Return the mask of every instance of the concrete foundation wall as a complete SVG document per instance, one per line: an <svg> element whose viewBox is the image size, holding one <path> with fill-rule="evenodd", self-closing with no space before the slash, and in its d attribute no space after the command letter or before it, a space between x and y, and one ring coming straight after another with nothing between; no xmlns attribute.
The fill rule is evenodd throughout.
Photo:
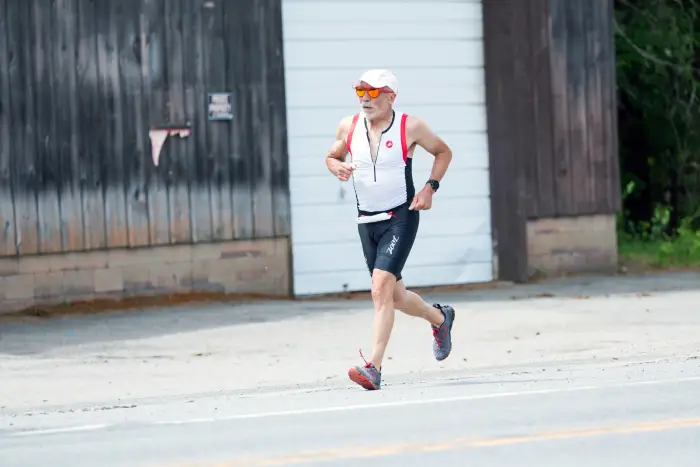
<svg viewBox="0 0 700 467"><path fill-rule="evenodd" d="M16 311L32 306L47 305L100 298L120 298L144 295L202 292L229 293L255 293L288 297L291 293L289 238L272 239L228 242L217 244L183 245L124 250L95 251L83 253L33 256L0 260L0 313Z"/></svg>
<svg viewBox="0 0 700 467"><path fill-rule="evenodd" d="M617 269L618 259L615 217L611 215L586 216L533 220L527 222L527 236L529 275L560 275L568 273L595 272L613 272Z"/></svg>

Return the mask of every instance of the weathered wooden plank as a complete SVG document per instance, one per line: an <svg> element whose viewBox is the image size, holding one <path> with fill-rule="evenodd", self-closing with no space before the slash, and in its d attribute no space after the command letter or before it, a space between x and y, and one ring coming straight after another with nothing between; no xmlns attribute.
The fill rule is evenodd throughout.
<svg viewBox="0 0 700 467"><path fill-rule="evenodd" d="M98 34L96 3L85 0L79 0L77 11L78 16L77 25L79 40L77 54L77 86L78 92L77 101L79 109L78 116L78 126L81 130L79 141L79 165L75 168L83 195L82 203L84 238L84 246L85 250L101 249L106 247L106 227L104 193L106 184L102 161L104 154L99 130L103 125L104 116L100 109L100 97L101 89L98 59L98 48L104 48L104 41Z"/></svg>
<svg viewBox="0 0 700 467"><path fill-rule="evenodd" d="M258 238L270 237L274 235L272 191L271 193L271 155L273 133L270 123L268 83L267 29L268 29L265 6L268 0L251 0L251 4L246 12L249 16L247 32L249 41L248 78L250 85L252 140L253 155L251 161L254 168L253 191L254 234ZM252 50L259 50L258 55L251 55Z"/></svg>
<svg viewBox="0 0 700 467"><path fill-rule="evenodd" d="M511 41L505 52L509 53L513 64L512 86L514 91L514 96L511 108L511 118L517 123L512 126L514 143L513 149L515 159L519 162L522 173L515 173L515 180L522 203L522 208L527 216L537 212L537 166L536 162L538 154L534 116L533 73L530 45L529 41L522 40ZM511 5L509 14L510 26L514 37L524 38L529 36L530 26L530 21L528 9L528 2L516 2Z"/></svg>
<svg viewBox="0 0 700 467"><path fill-rule="evenodd" d="M234 238L234 226L235 208L233 204L233 190L231 161L235 150L234 141L239 118L234 101L234 120L230 122L208 120L206 111L199 113L198 125L203 131L198 145L204 152L197 166L198 173L197 178L199 184L208 187L213 239L222 240ZM238 29L234 27L224 28L229 22L228 12L229 4L219 3L210 8L203 8L197 27L198 40L197 44L201 58L199 62L201 69L197 71L202 77L202 95L205 100L209 92L234 92L227 80L227 64L231 67L230 58L226 56L227 47L233 47L229 39L229 31ZM240 66L240 56L236 58L233 66Z"/></svg>
<svg viewBox="0 0 700 467"><path fill-rule="evenodd" d="M554 175L556 190L557 215L575 214L575 207L571 180L573 176L572 156L570 148L570 133L568 129L570 122L569 88L568 59L567 3L568 0L550 0L550 15L551 69L553 100L553 119L556 124L554 131Z"/></svg>
<svg viewBox="0 0 700 467"><path fill-rule="evenodd" d="M16 231L19 254L34 254L39 252L38 217L36 198L39 181L39 170L36 149L34 98L33 49L35 45L32 28L32 12L30 3L13 1L7 5L7 36L8 66L6 70L11 94L10 109L12 124L11 151L13 159L13 178L16 225Z"/></svg>
<svg viewBox="0 0 700 467"><path fill-rule="evenodd" d="M511 2L485 2L483 10L484 35L487 39L484 44L484 62L487 79L485 85L486 90L490 177L491 186L500 188L492 190L491 202L493 235L498 252L498 275L500 279L521 282L526 280L528 272L525 220L525 212L522 203L522 194L518 179L520 162L516 155L514 135L519 122L513 117L512 106L517 98L513 84L515 74L512 43L518 39L514 34L512 26L514 20Z"/></svg>
<svg viewBox="0 0 700 467"><path fill-rule="evenodd" d="M151 141L149 133L151 120L150 107L151 89L149 79L151 40L149 25L149 12L141 1L137 14L139 27L138 60L138 69L134 71L134 80L139 79L138 89L140 93L140 100L137 107L140 123L137 124L137 134L139 134L139 143L142 154L139 160L139 169L138 184L135 188L131 185L134 190L132 194L134 204L138 206L141 214L138 220L134 219L132 223L135 229L142 228L146 230L146 237L149 245L153 244L152 231L152 222L150 186L151 174L154 166Z"/></svg>
<svg viewBox="0 0 700 467"><path fill-rule="evenodd" d="M27 22L28 30L34 32L34 44L24 50L29 59L33 59L33 77L31 81L35 86L30 87L27 94L28 100L36 103L35 109L28 112L34 122L35 128L34 141L24 150L36 153L38 178L37 195L37 206L39 221L39 250L43 253L57 253L63 250L62 241L60 193L63 170L61 166L61 153L67 133L65 131L66 111L58 108L60 96L66 90L58 80L64 68L60 55L60 48L57 43L59 22L57 5L53 3L51 9L37 2L33 6L33 19Z"/></svg>
<svg viewBox="0 0 700 467"><path fill-rule="evenodd" d="M79 178L79 141L85 128L81 128L78 123L78 89L76 80L77 32L77 0L57 0L56 6L54 41L57 95L55 112L57 125L55 144L59 144L58 151L59 197L61 211L61 238L63 251L81 251L84 247L84 228L82 194Z"/></svg>
<svg viewBox="0 0 700 467"><path fill-rule="evenodd" d="M123 179L127 232L127 243L131 247L149 246L148 213L145 192L145 164L150 161L150 146L142 106L143 97L140 67L141 41L148 38L142 38L140 27L141 4L140 0L119 1L118 6L121 10L120 19L117 26L117 33L119 48L119 82L121 93L122 113L119 117L122 121L124 136L124 146L122 155L123 167Z"/></svg>
<svg viewBox="0 0 700 467"><path fill-rule="evenodd" d="M532 65L531 74L533 82L534 114L535 136L537 143L536 159L530 162L534 163L537 182L535 186L537 204L535 212L529 212L529 216L538 218L555 216L556 211L553 143L552 99L550 71L549 10L548 6L549 0L532 0L528 2L529 6L530 30L527 38L530 45Z"/></svg>
<svg viewBox="0 0 700 467"><path fill-rule="evenodd" d="M603 0L598 2L591 2L588 6L588 13L584 18L585 41L588 76L586 93L588 105L588 139L590 172L589 179L591 202L589 209L595 213L605 212L608 204L608 192L609 184L607 166L608 155L605 150L604 133L605 120L603 114L602 76L607 65L602 59L601 41L604 40L601 34L604 30L602 14L602 5L606 2Z"/></svg>
<svg viewBox="0 0 700 467"><path fill-rule="evenodd" d="M247 2L228 2L224 8L224 24L230 24L234 21L238 21L238 28L224 28L223 35L226 46L227 66L226 76L229 88L235 90L236 99L234 99L235 116L230 135L230 161L229 170L233 203L233 236L238 239L254 238L253 189L253 160L258 156L253 153L252 139L254 135L250 122L252 118L250 98L251 94L250 79L248 69L250 65L248 57L250 53L256 55L255 51L250 52L249 29L251 28L248 10L251 5Z"/></svg>
<svg viewBox="0 0 700 467"><path fill-rule="evenodd" d="M265 3L264 16L267 26L261 28L267 35L263 54L268 58L266 71L269 115L268 119L271 131L270 160L270 187L272 198L272 217L275 236L291 235L291 216L289 190L289 174L287 140L286 99L284 81L284 69L281 0L270 0Z"/></svg>
<svg viewBox="0 0 700 467"><path fill-rule="evenodd" d="M601 30L600 34L602 42L602 52L601 61L605 63L602 70L602 111L604 116L603 133L605 151L608 170L606 201L608 213L618 212L622 207L622 202L619 159L618 150L618 129L617 96L614 20L614 7L613 0L601 0L602 6Z"/></svg>
<svg viewBox="0 0 700 467"><path fill-rule="evenodd" d="M192 153L190 144L193 140L188 137L183 140L181 137L171 136L164 152L165 160L168 165L169 205L170 215L170 239L171 243L189 242L191 238L191 228L189 207L188 170L188 152ZM184 96L184 89L183 42L182 33L183 25L181 0L167 0L163 14L165 25L165 48L167 55L168 109L168 121L170 125L180 127L186 126L188 119L185 113Z"/></svg>
<svg viewBox="0 0 700 467"><path fill-rule="evenodd" d="M166 0L143 0L142 32L147 39L147 48L146 53L142 54L142 74L144 94L148 100L148 119L149 129L156 129L162 127L167 127L168 120L167 101L167 80L165 36L165 27L163 19L163 13ZM162 180L166 180L168 167L162 163L162 158L156 166L152 159L148 167L148 202L150 241L151 245L168 244L170 240L168 188ZM161 155L168 150L169 137L162 148Z"/></svg>
<svg viewBox="0 0 700 467"><path fill-rule="evenodd" d="M186 65L184 69L185 107L188 118L192 120L194 131L186 144L188 167L188 173L193 174L190 178L189 192L190 206L189 210L192 236L192 243L205 242L215 239L231 239L230 189L226 191L228 203L224 217L229 228L214 229L213 213L207 165L226 161L226 152L220 153L219 158L215 159L207 150L207 124L205 108L207 84L205 72L205 60L213 50L203 46L203 20L205 11L210 11L199 2L183 0L183 55ZM216 217L221 218L220 211ZM217 15L221 18L220 10Z"/></svg>
<svg viewBox="0 0 700 467"><path fill-rule="evenodd" d="M103 154L103 162L106 169L110 174L105 190L105 209L107 225L107 243L109 248L115 248L128 246L128 230L123 179L124 175L123 162L125 148L124 141L124 130L121 116L124 109L119 74L119 65L120 61L117 31L118 26L122 20L122 9L118 2L109 1L107 2L97 2L97 21L102 32L99 37L104 39L105 47L98 52L103 102L101 107L105 113L105 124L102 128L101 136L106 144Z"/></svg>
<svg viewBox="0 0 700 467"><path fill-rule="evenodd" d="M565 214L592 214L590 187L589 152L587 112L588 97L586 93L588 77L590 72L586 58L586 47L584 23L584 17L589 15L590 0L566 0L565 21L568 47L566 56L569 100L568 99L569 111L568 128L562 127L557 131L567 131L569 135L569 149L570 161L569 182L572 186L573 202L572 210Z"/></svg>
<svg viewBox="0 0 700 467"><path fill-rule="evenodd" d="M6 73L0 71L0 256L11 256L17 254L16 239L16 229L13 179L13 159L10 139L12 122L10 86L9 77ZM8 70L9 68L8 39L7 32L9 28L7 12L7 0L0 0L0 70Z"/></svg>

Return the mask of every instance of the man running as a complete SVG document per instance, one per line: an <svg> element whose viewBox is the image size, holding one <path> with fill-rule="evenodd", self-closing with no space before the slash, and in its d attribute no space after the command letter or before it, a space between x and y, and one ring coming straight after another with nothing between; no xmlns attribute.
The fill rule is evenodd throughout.
<svg viewBox="0 0 700 467"><path fill-rule="evenodd" d="M396 75L389 70L368 70L354 86L361 108L360 113L343 118L336 129L336 140L325 159L328 169L341 181L352 179L357 200L358 218L358 231L365 258L371 277L371 292L375 310L373 326L373 349L371 358L362 365L352 367L348 373L351 380L368 390L381 389L382 362L393 326L395 309L430 322L433 333L433 353L438 362L447 358L451 350L451 329L456 315L453 307L437 304L429 305L417 294L406 290L401 274L415 239L419 223L419 211L431 208L434 195L453 157L450 148L419 118L394 110L393 105L398 91ZM417 144L435 157L430 177L423 188L416 194L412 176L412 157Z"/></svg>

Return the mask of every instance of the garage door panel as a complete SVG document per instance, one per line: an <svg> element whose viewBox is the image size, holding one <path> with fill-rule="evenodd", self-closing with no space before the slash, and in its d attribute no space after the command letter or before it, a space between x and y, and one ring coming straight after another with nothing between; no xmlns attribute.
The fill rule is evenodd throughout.
<svg viewBox="0 0 700 467"><path fill-rule="evenodd" d="M303 215L298 222L294 222L292 229L293 245L295 249L301 245L320 244L331 241L336 242L353 241L357 240L357 226L354 215L348 215L347 217L322 225L311 220L304 222ZM469 216L455 216L443 218L432 213L424 212L421 215L421 223L418 235L420 238L438 235L462 235L466 237L470 235L482 235L489 234L491 230L490 221L481 217ZM326 209L320 208L316 211L316 215L320 215ZM306 218L313 219L313 214Z"/></svg>
<svg viewBox="0 0 700 467"><path fill-rule="evenodd" d="M440 185L438 193L434 195L434 203L438 203L442 201L451 200L456 198L463 199L465 198L487 200L490 194L490 185L489 174L486 170L480 169L473 169L451 170L449 170ZM424 186L425 182L429 179L431 166L426 161L424 170L420 170L419 166L415 167L413 178L416 192L420 191Z"/></svg>
<svg viewBox="0 0 700 467"><path fill-rule="evenodd" d="M328 173L324 159L333 142L336 128L340 120L359 111L357 99L351 88L353 81L368 68L389 68L397 73L400 87L395 109L421 118L452 147L454 158L431 210L421 212L420 228L414 249L405 269L406 283L411 286L481 282L492 280L492 261L489 167L483 60L482 0L445 1L413 0L355 1L283 0L285 71L288 126L287 130L289 159L295 294L311 294L369 289L370 282L357 233L355 194L351 183L340 183ZM412 176L417 189L422 188L431 171L434 157L421 148L416 148ZM356 11L358 7L392 11L391 15L348 15L347 11ZM382 54L363 54L358 52L376 45L378 39L382 42Z"/></svg>
<svg viewBox="0 0 700 467"><path fill-rule="evenodd" d="M328 172L324 159L335 138L331 137L290 138L288 142L289 146L290 174L292 178L309 175L320 175ZM487 170L489 165L488 154L488 141L485 133L470 133L450 134L438 132L441 137L449 144L453 152L453 157L448 173L465 169L480 169ZM418 146L414 154L414 175L421 172L426 164L431 167L434 157Z"/></svg>
<svg viewBox="0 0 700 467"><path fill-rule="evenodd" d="M436 131L449 132L463 132L467 129L473 132L486 132L486 114L484 105L457 106L445 105L436 105L434 106L404 106L396 109L411 115L417 115ZM288 110L288 133L290 137L314 137L318 136L333 139L339 123L343 118L354 113L356 109L350 107L346 108L296 108Z"/></svg>
<svg viewBox="0 0 700 467"><path fill-rule="evenodd" d="M326 204L346 204L353 205L358 204L352 182L339 182L330 173L326 175L297 177L290 181L290 189L294 191L291 200L292 206L312 206ZM436 204L439 200L466 199L486 199L489 194L489 188L488 172L468 170L462 174L455 172L451 173L449 179L445 178L444 183L440 187L440 192L435 198ZM422 175L414 174L414 185L418 193L428 179L430 173L426 170Z"/></svg>
<svg viewBox="0 0 700 467"><path fill-rule="evenodd" d="M403 274L405 283L408 288L437 286L442 285L455 285L467 283L485 283L493 280L493 268L491 262L458 265L440 266L414 266L405 268ZM300 295L309 295L347 291L370 291L371 284L368 271L364 268L351 271L344 271L302 274L295 276L295 292Z"/></svg>
<svg viewBox="0 0 700 467"><path fill-rule="evenodd" d="M336 293L346 291L364 291L370 289L369 274L367 270L356 269L351 271L342 271L306 274L295 273L294 280L294 284L295 294L302 296L331 293Z"/></svg>
<svg viewBox="0 0 700 467"><path fill-rule="evenodd" d="M332 41L297 41L285 42L284 47L285 62L289 61L291 69L306 68L327 68L336 66L366 68L391 68L403 66L416 66L416 57L420 57L420 67L444 67L483 66L482 40L440 40L440 47L435 47L432 41L418 40L387 41L382 44L382 53L378 54L373 53L367 54L357 52L363 50L375 50L376 40L353 39Z"/></svg>
<svg viewBox="0 0 700 467"><path fill-rule="evenodd" d="M299 22L310 23L311 28L315 23L323 21L337 21L339 17L350 17L346 14L340 16L338 12L348 12L365 11L369 8L374 11L400 13L388 15L388 18L420 18L426 21L443 21L447 19L465 21L474 20L481 21L482 17L481 0L473 0L441 2L437 1L428 3L424 1L402 0L387 1L359 0L348 1L328 0L283 0L282 9L284 25ZM387 14L362 14L358 19L357 24L364 22L382 24L387 18Z"/></svg>
<svg viewBox="0 0 700 467"><path fill-rule="evenodd" d="M352 40L358 37L375 40L406 40L425 39L480 40L483 36L483 27L481 19L421 20L419 16L414 20L406 20L387 18L379 24L375 22L369 21L359 23L343 18L335 18L331 20L314 23L307 21L296 21L287 23L284 29L284 41L330 40Z"/></svg>
<svg viewBox="0 0 700 467"><path fill-rule="evenodd" d="M418 267L448 265L457 265L465 263L490 262L492 244L490 235L461 236L453 235L436 236L417 238L405 267ZM295 271L303 274L319 272L330 272L338 270L355 270L365 268L364 257L359 238L354 241L344 242L328 242L324 244L302 245L295 250L294 261Z"/></svg>
<svg viewBox="0 0 700 467"><path fill-rule="evenodd" d="M469 235L487 234L491 233L490 203L487 198L468 199L464 198L435 200L431 209L426 211L421 211L420 230L419 235L441 235L447 233ZM469 212L465 211L468 206Z"/></svg>
<svg viewBox="0 0 700 467"><path fill-rule="evenodd" d="M286 87L294 92L289 93L287 104L288 108L315 106L357 106L357 101L352 89L353 82L365 71L365 67L351 68L344 67L320 69L310 73L305 69L292 69L285 72ZM397 68L393 69L399 79L399 96L397 100L412 105L416 102L423 103L420 99L427 99L426 103L443 103L445 88L456 97L473 89L483 92L485 81L483 68L467 67L458 68L452 67L423 69L413 66L405 69ZM447 103L454 102L450 99Z"/></svg>
<svg viewBox="0 0 700 467"><path fill-rule="evenodd" d="M331 203L341 203L356 204L356 198L352 182L340 182L321 166L318 170L321 174L313 176L294 177L290 182L290 190L294 194L291 202L293 206ZM487 171L477 169L451 170L440 187L439 194L435 197L436 202L454 198L486 198L489 194L489 176ZM414 171L414 184L417 192L422 189L430 174L429 167L426 163L426 169Z"/></svg>
<svg viewBox="0 0 700 467"><path fill-rule="evenodd" d="M471 156L465 151L459 151L458 148L453 148L452 162L451 161L444 178L445 186L440 185L440 194L453 189L458 185L478 181L479 185L472 187L460 187L460 189L467 190L459 193L469 193L469 196L488 196L490 192L488 167L470 167L469 160ZM417 148L413 156L413 180L418 188L419 183L422 185L428 178L435 162L435 156L427 152L422 148Z"/></svg>
<svg viewBox="0 0 700 467"><path fill-rule="evenodd" d="M404 278L404 282L407 287L424 287L444 285L453 285L469 283L483 283L493 281L493 266L491 262L457 264L441 266L409 266L405 268L403 274Z"/></svg>
<svg viewBox="0 0 700 467"><path fill-rule="evenodd" d="M486 133L454 132L449 132L433 129L437 134L448 143L453 150L453 154L468 154L468 157L453 158L451 167L468 168L488 168L488 162L488 148L488 141ZM288 149L291 165L290 170L300 170L305 171L304 167L314 168L319 160L324 164L323 160L335 139L335 132L330 135L289 138ZM470 164L464 166L458 165L463 161ZM484 161L485 163L475 161Z"/></svg>
<svg viewBox="0 0 700 467"><path fill-rule="evenodd" d="M352 204L337 205L329 204L324 206L312 205L303 207L297 206L292 206L292 214L294 221L292 225L292 241L295 246L314 243L353 241L357 238L356 206ZM426 237L440 235L489 235L491 230L489 208L489 200L484 198L455 199L436 201L432 209L420 213L419 237Z"/></svg>
<svg viewBox="0 0 700 467"><path fill-rule="evenodd" d="M487 262L491 261L491 254L492 244L490 234L464 236L452 235L424 236L416 240L415 245L406 264L407 267L451 265L470 263Z"/></svg>
<svg viewBox="0 0 700 467"><path fill-rule="evenodd" d="M449 86L442 82L434 79L420 83L406 83L403 78L411 72L400 75L399 84L399 94L396 100L396 108L423 106L445 105L449 106L460 105L485 105L485 88L483 84ZM300 79L297 83L291 79L286 80L289 88L297 87L298 91L293 94L293 98L288 101L288 109L293 110L307 108L315 108L344 109L346 113L352 113L360 110L359 101L352 87L353 80L359 77L364 70L360 70L355 74L346 73L343 79L335 83L347 82L345 86L329 86L325 84L313 84L305 83Z"/></svg>
<svg viewBox="0 0 700 467"><path fill-rule="evenodd" d="M300 245L329 242L341 242L352 241L357 238L357 227L356 218L357 214L356 205L349 203L337 204L293 206L291 210L292 220L292 242L295 249Z"/></svg>
<svg viewBox="0 0 700 467"><path fill-rule="evenodd" d="M296 248L293 260L295 273L302 274L341 271L353 271L362 270L367 271L364 260L363 252L359 240L356 235L356 241L347 241L342 243L336 242L327 242L324 244L301 245Z"/></svg>

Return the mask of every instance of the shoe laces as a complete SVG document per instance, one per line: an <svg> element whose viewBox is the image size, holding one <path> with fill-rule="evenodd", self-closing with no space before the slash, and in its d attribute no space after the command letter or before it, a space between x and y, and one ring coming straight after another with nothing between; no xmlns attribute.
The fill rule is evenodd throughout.
<svg viewBox="0 0 700 467"><path fill-rule="evenodd" d="M359 349L359 352L361 357L365 363L365 368L370 368L372 365L372 363L368 362L365 358L363 354L362 349Z"/></svg>
<svg viewBox="0 0 700 467"><path fill-rule="evenodd" d="M381 371L381 368L377 369L374 365L373 363L367 361L365 358L361 349L359 349L359 352L362 359L364 360L365 364L365 368L372 370L373 370L378 373L382 372Z"/></svg>

